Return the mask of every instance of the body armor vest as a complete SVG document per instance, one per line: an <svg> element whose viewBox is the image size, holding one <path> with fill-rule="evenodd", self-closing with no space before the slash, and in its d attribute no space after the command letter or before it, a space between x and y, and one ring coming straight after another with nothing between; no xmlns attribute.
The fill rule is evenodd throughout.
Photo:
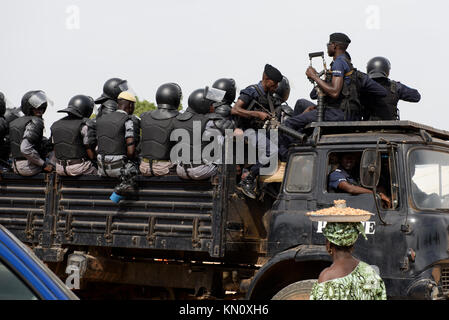
<svg viewBox="0 0 449 320"><path fill-rule="evenodd" d="M11 152L12 158L21 158L25 159L23 155L20 150L20 146L22 142L25 129L28 123L33 120L34 116L25 116L16 119L10 123L9 127L10 139ZM43 134L43 130L38 130L34 134L35 141L30 141L31 143L35 143L42 140ZM41 150L36 150L39 152ZM38 120L42 121L41 119ZM43 129L43 125L42 128Z"/></svg>
<svg viewBox="0 0 449 320"><path fill-rule="evenodd" d="M349 77L350 80L348 84L344 78L343 80L343 86L341 90L340 94L338 98L332 98L328 96L324 96L324 104L326 108L334 108L341 109L345 115L344 120L361 120L362 109L359 97L360 91L359 85L360 81L359 79L362 75L355 69L350 61L346 57L345 60L349 66L351 71L345 74L344 77ZM329 71L327 74L326 72L326 77L325 81L332 84L332 75Z"/></svg>
<svg viewBox="0 0 449 320"><path fill-rule="evenodd" d="M175 118L174 117L166 119L156 119L152 117L153 112L148 112L143 114L141 120L142 135L141 154L145 158L153 160L169 160L171 147L170 135L174 127Z"/></svg>
<svg viewBox="0 0 449 320"><path fill-rule="evenodd" d="M96 120L97 132L98 150L98 154L103 155L126 155L127 153L125 134L125 122L130 119L128 114L121 112L115 112L103 115Z"/></svg>
<svg viewBox="0 0 449 320"><path fill-rule="evenodd" d="M383 79L377 82L381 85L386 89L387 95L384 97L372 100L366 101L366 111L367 113L366 120L376 121L377 120L399 120L399 114L397 106L399 100L399 96L397 90L397 82L387 79Z"/></svg>
<svg viewBox="0 0 449 320"><path fill-rule="evenodd" d="M85 119L79 119L75 118L69 119L67 117L62 119L55 122L51 127L52 136L54 141L54 147L55 155L58 160L64 160L87 159L87 155L86 151L80 131L82 126L85 122Z"/></svg>
<svg viewBox="0 0 449 320"><path fill-rule="evenodd" d="M194 151L193 146L194 143L198 143L200 141L194 141L193 136L193 126L194 122L199 122L200 126L201 139L207 123L210 119L204 114L193 114L189 119L181 120L177 117L174 122L174 129L183 129L187 131L189 135L189 145L185 147L190 149L190 163L193 164L193 160L194 156L193 151ZM209 142L201 140L201 153L204 148ZM187 141L180 140L182 141L177 142L185 145ZM177 162L176 159L172 159L174 163ZM178 156L183 156L181 155L178 154ZM185 117L180 117L183 119ZM201 158L200 154L199 158Z"/></svg>

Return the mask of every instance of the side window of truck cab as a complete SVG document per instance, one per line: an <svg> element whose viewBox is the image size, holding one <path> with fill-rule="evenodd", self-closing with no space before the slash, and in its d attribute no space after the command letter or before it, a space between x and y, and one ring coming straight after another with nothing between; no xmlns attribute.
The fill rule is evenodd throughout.
<svg viewBox="0 0 449 320"><path fill-rule="evenodd" d="M326 182L325 190L330 194L337 193L341 196L345 195L361 195L373 189L363 186L361 183L360 175L365 173L361 168L361 159L364 150L352 151L335 151L328 154ZM386 207L383 209L394 209L398 207L398 187L396 171L395 151L384 150L380 153L379 162L380 170L379 180L376 186L377 193L382 193L391 200L391 208Z"/></svg>

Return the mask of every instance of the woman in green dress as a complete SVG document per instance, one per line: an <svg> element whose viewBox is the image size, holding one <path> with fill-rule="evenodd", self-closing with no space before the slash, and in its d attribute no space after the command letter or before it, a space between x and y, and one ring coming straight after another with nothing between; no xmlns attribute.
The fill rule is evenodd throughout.
<svg viewBox="0 0 449 320"><path fill-rule="evenodd" d="M333 264L322 271L317 282L313 286L310 297L311 300L386 300L386 291L384 282L372 267L362 261L358 260L352 256L353 246L357 239L360 232L366 238L363 228L363 224L359 222L355 223L339 222L328 222L322 232L326 238L326 248L333 260Z"/></svg>

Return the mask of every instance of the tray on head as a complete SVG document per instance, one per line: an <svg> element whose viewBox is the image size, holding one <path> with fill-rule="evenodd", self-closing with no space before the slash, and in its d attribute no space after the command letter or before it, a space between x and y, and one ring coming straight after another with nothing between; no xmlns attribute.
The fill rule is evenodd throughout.
<svg viewBox="0 0 449 320"><path fill-rule="evenodd" d="M330 215L316 214L318 215L309 214L308 217L313 221L337 222L358 222L367 221L373 216L372 212L367 214L359 215Z"/></svg>

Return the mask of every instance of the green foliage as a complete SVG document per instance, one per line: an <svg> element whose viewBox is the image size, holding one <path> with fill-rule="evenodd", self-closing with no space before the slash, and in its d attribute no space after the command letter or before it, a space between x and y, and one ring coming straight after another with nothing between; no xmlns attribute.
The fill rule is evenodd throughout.
<svg viewBox="0 0 449 320"><path fill-rule="evenodd" d="M136 96L137 103L136 101L134 114L140 117L141 114L148 111L154 110L157 108L155 104L146 100L142 100L142 101L137 97Z"/></svg>

